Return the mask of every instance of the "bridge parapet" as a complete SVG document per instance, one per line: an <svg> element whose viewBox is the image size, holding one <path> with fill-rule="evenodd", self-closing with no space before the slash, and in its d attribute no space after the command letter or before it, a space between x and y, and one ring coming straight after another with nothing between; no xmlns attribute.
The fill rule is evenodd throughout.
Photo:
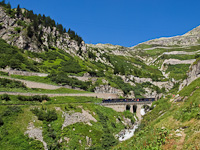
<svg viewBox="0 0 200 150"><path fill-rule="evenodd" d="M109 103L102 103L103 106L112 105L145 105L152 104L152 102L151 101L148 101L144 102L123 102Z"/></svg>

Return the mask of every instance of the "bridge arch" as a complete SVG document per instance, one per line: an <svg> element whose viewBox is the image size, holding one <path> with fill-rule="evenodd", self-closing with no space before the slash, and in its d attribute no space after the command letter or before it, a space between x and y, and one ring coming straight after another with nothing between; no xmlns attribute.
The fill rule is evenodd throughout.
<svg viewBox="0 0 200 150"><path fill-rule="evenodd" d="M115 110L115 111L122 112L128 110L130 110L131 113L136 113L136 115L138 118L138 120L141 120L142 119L141 110L143 108L148 108L149 110L150 105L151 107L152 101L147 101L143 102L116 102L110 103L112 102L102 103L103 106L111 108Z"/></svg>
<svg viewBox="0 0 200 150"><path fill-rule="evenodd" d="M132 107L133 111L133 113L136 113L137 111L137 105L133 105L133 109Z"/></svg>
<svg viewBox="0 0 200 150"><path fill-rule="evenodd" d="M131 106L130 105L126 105L126 110L130 111L131 110Z"/></svg>

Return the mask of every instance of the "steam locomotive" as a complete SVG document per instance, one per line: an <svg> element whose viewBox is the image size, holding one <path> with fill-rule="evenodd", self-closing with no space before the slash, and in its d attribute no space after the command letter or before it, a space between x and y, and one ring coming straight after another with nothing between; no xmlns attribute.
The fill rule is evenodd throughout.
<svg viewBox="0 0 200 150"><path fill-rule="evenodd" d="M102 103L112 103L127 102L150 102L148 101L152 102L155 101L155 98L126 98L124 99L106 99L102 100Z"/></svg>

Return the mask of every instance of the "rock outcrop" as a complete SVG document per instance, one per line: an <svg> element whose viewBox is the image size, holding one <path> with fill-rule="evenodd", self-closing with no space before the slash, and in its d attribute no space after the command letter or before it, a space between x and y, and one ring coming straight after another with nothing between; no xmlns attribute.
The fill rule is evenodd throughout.
<svg viewBox="0 0 200 150"><path fill-rule="evenodd" d="M64 122L62 126L62 129L72 124L74 124L78 122L83 122L88 124L89 125L93 125L89 122L92 121L97 122L97 120L89 113L83 109L82 108L82 113L77 112L72 114L70 114L63 112L63 115L65 118Z"/></svg>
<svg viewBox="0 0 200 150"><path fill-rule="evenodd" d="M27 136L30 138L32 138L38 140L43 143L44 147L45 150L48 150L47 145L47 144L43 139L43 137L42 132L43 132L41 128L36 128L32 122L30 122L26 132L24 133L29 135Z"/></svg>
<svg viewBox="0 0 200 150"><path fill-rule="evenodd" d="M7 14L6 13L3 7L0 7L0 22L1 26L0 31L0 37L5 40L10 44L18 47L19 48L28 50L36 52L40 52L45 50L45 47L49 48L50 47L56 47L60 49L66 50L72 54L76 54L79 49L80 49L84 52L86 51L86 47L84 41L82 41L78 46L78 42L74 40L70 39L68 33L66 33L60 34L58 30L54 27L50 28L51 27L45 27L41 25L39 25L40 31L41 29L40 33L43 33L41 37L42 41L39 41L37 37L34 35L30 38L27 34L27 28L23 26L18 23L20 21L24 21L28 26L31 22L31 21L23 16L24 15L20 15L19 17L12 18Z"/></svg>
<svg viewBox="0 0 200 150"><path fill-rule="evenodd" d="M200 26L197 27L192 30L181 36L168 37L164 37L156 39L154 39L140 44L155 45L159 47L172 46L188 46L197 45L199 44L200 34Z"/></svg>
<svg viewBox="0 0 200 150"><path fill-rule="evenodd" d="M183 87L187 86L193 81L200 77L200 61L198 61L198 62L190 67L190 71L186 74L188 75L187 79L185 79L181 85L179 87L179 91L183 89Z"/></svg>
<svg viewBox="0 0 200 150"><path fill-rule="evenodd" d="M95 87L94 92L97 93L112 93L120 95L118 96L123 96L124 94L122 90L118 89L115 88L110 86L111 85L101 85L97 87Z"/></svg>

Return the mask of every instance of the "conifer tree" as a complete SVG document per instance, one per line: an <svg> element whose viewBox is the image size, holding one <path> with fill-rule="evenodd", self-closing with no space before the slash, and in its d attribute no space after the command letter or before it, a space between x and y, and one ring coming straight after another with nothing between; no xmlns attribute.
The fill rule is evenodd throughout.
<svg viewBox="0 0 200 150"><path fill-rule="evenodd" d="M2 0L0 3L3 7L5 4L5 0Z"/></svg>
<svg viewBox="0 0 200 150"><path fill-rule="evenodd" d="M17 10L17 17L18 17L22 14L21 11L20 5L18 3Z"/></svg>

